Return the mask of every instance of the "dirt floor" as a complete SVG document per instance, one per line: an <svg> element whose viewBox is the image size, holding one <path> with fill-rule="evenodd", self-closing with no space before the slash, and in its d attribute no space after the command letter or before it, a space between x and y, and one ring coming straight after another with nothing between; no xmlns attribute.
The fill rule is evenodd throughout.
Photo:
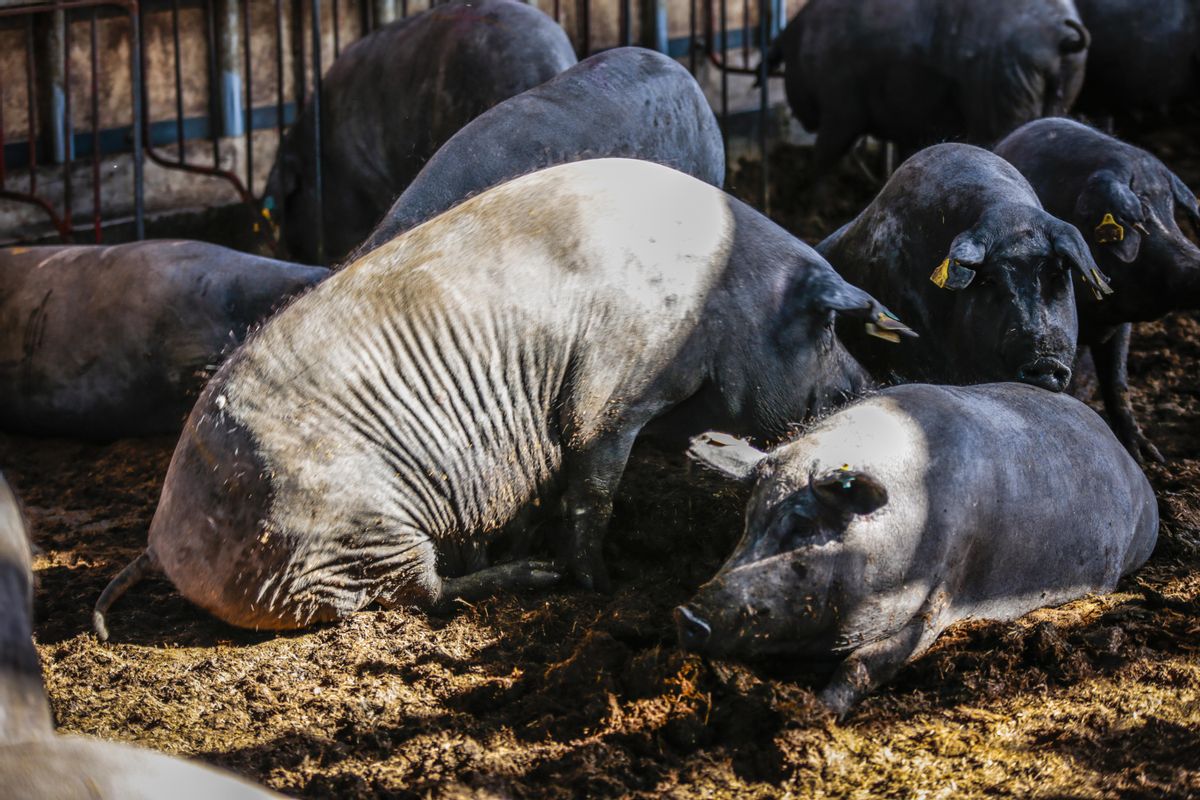
<svg viewBox="0 0 1200 800"><path fill-rule="evenodd" d="M100 645L89 632L89 609L108 579L142 548L173 445L173 439L119 441L105 446L0 436L0 463L25 502L38 547L37 640L55 713L62 730L135 742L225 767L286 793L307 797L976 797L1200 797L1200 319L1200 315L1179 315L1137 328L1131 367L1135 408L1171 463L1149 469L1164 518L1159 546L1150 563L1112 596L1092 597L1009 624L963 623L840 723L813 699L821 678L788 661L751 667L686 655L676 648L669 611L713 572L738 536L743 494L673 455L640 446L626 476L606 550L617 588L611 596L569 590L496 598L439 618L406 611L368 611L343 624L281 637L225 627L181 599L164 579L148 580L126 596L109 617L114 640ZM807 152L783 148L772 162L777 217L810 241L833 229L869 199L876 186L854 165L839 173L830 207L807 206ZM1190 128L1145 139L1192 183L1200 188L1200 152ZM734 175L733 187L758 185L749 165Z"/></svg>

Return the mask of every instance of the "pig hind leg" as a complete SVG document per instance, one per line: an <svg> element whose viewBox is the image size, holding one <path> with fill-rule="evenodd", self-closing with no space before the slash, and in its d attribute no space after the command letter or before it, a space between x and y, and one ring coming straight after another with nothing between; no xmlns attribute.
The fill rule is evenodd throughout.
<svg viewBox="0 0 1200 800"><path fill-rule="evenodd" d="M1165 464L1165 459L1157 448L1143 433L1134 416L1127 385L1127 363L1132 327L1129 323L1120 326L1108 340L1091 346L1099 385L1106 409L1117 437L1141 465L1148 459Z"/></svg>

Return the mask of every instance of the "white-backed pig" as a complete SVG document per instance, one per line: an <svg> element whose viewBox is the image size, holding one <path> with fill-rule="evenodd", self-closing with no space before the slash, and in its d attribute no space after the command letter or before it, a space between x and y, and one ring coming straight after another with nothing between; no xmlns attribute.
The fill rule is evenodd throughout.
<svg viewBox="0 0 1200 800"><path fill-rule="evenodd" d="M864 376L834 338L834 314L858 315L885 332L906 330L870 296L845 282L816 253L750 207L689 176L643 160L599 159L552 167L488 190L371 252L295 302L258 331L216 374L194 409L172 460L144 553L115 579L97 603L95 626L103 636L105 610L152 565L161 568L185 597L228 622L245 627L284 629L340 618L372 602L436 606L514 586L540 586L557 580L560 567L529 561L501 564L458 577L439 574L439 554L486 541L528 509L560 496L564 528L558 538L567 567L582 586L605 585L601 543L630 448L645 423L695 395L707 395L730 417L754 431L781 433L823 398L859 388Z"/></svg>
<svg viewBox="0 0 1200 800"><path fill-rule="evenodd" d="M535 6L515 0L453 0L384 26L346 47L323 77L320 113L321 220L317 219L317 176L314 159L315 113L310 102L282 140L265 190L264 207L273 208L289 257L308 263L335 263L361 243L430 157L459 129L497 103L540 84L576 63L575 51L561 26ZM318 231L323 233L323 253L318 253Z"/></svg>
<svg viewBox="0 0 1200 800"><path fill-rule="evenodd" d="M927 648L951 624L968 618L1010 620L1040 607L1060 604L1093 592L1108 592L1149 558L1157 537L1158 507L1148 480L1098 415L1076 399L1014 382L958 388L915 384L890 388L829 416L799 438L768 453L720 433L695 438L691 456L733 478L754 483L742 540L718 573L675 613L680 641L688 649L725 657L788 656L837 664L820 698L839 715Z"/></svg>
<svg viewBox="0 0 1200 800"><path fill-rule="evenodd" d="M21 511L5 480L0 476L0 684L0 782L4 796L26 800L93 800L97 798L156 800L163 798L235 798L239 800L267 800L280 797L230 775L134 747L70 736L57 737L42 680L40 664L32 639L32 607L33 585L29 540Z"/></svg>
<svg viewBox="0 0 1200 800"><path fill-rule="evenodd" d="M908 152L940 140L963 139L988 146L1022 123L1043 116L1066 113L1081 89L1089 37L1071 0L1008 0L1002 4L967 0L808 0L774 44L768 57L772 67L784 62L788 104L806 129L817 132L816 159L819 166L828 167L865 134L892 141Z"/></svg>
<svg viewBox="0 0 1200 800"><path fill-rule="evenodd" d="M110 246L64 246L0 248L0 427L13 432L98 439L177 432L205 381L226 354L243 341L247 331L296 294L322 280L329 271L259 257L200 242L161 240Z"/></svg>
<svg viewBox="0 0 1200 800"><path fill-rule="evenodd" d="M817 249L846 279L885 301L922 336L905 348L884 347L852 330L839 331L849 349L877 379L923 380L938 383L971 383L1018 380L1061 392L1069 382L1078 333L1072 276L1077 275L1098 292L1109 291L1078 229L1044 211L1034 190L1015 168L991 152L966 144L943 144L924 149L905 161L863 213L819 244Z"/></svg>
<svg viewBox="0 0 1200 800"><path fill-rule="evenodd" d="M623 47L596 54L541 85L496 105L469 123L439 149L395 203L356 254L361 255L478 192L524 174L561 163L605 157L639 158L666 165L720 188L725 176L724 146L718 123L698 83L684 67L665 55L643 48Z"/></svg>
<svg viewBox="0 0 1200 800"><path fill-rule="evenodd" d="M1174 310L1200 309L1200 250L1178 225L1177 216L1186 219L1200 233L1200 207L1191 189L1151 153L1077 122L1057 118L1037 121L1020 128L997 145L996 152L1011 163L1028 179L1048 211L1078 227L1084 234L1095 260L1111 278L1114 292L1099 299L1086 293L1077 297L1080 345L1091 350L1104 403L1119 437L1138 459L1163 460L1161 454L1142 432L1135 419L1128 395L1126 367L1133 322L1155 320Z"/></svg>

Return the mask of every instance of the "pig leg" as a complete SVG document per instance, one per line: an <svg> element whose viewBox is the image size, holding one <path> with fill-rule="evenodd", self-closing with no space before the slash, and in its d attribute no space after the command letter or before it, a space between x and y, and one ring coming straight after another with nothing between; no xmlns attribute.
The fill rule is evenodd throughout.
<svg viewBox="0 0 1200 800"><path fill-rule="evenodd" d="M1135 418L1129 396L1127 382L1127 363L1132 327L1129 323L1118 327L1113 335L1105 341L1091 345L1099 385L1105 406L1117 436L1137 461L1142 465L1148 459L1165 464L1165 459L1156 447L1143 433Z"/></svg>
<svg viewBox="0 0 1200 800"><path fill-rule="evenodd" d="M527 588L538 589L550 586L561 580L561 575L551 563L528 560L515 561L488 567L457 578L441 578L436 569L436 550L432 542L426 539L405 552L403 566L375 600L382 606L389 609L412 603L434 611L447 611L459 600L472 601L489 597L507 590Z"/></svg>
<svg viewBox="0 0 1200 800"><path fill-rule="evenodd" d="M814 150L814 162L819 175L829 172L837 162L851 147L859 137L863 127L852 114L829 114L827 119L823 119L817 135ZM827 108L840 108L836 103Z"/></svg>
<svg viewBox="0 0 1200 800"><path fill-rule="evenodd" d="M610 584L602 553L603 539L613 510L613 500L640 425L617 424L613 431L602 435L583 451L568 453L564 464L566 471L566 487L563 497L563 507L568 566L575 581L583 588L609 591Z"/></svg>
<svg viewBox="0 0 1200 800"><path fill-rule="evenodd" d="M819 695L820 700L839 718L845 715L853 705L869 692L890 680L906 662L932 644L940 630L931 626L929 608L925 607L900 630L892 636L868 644L855 651L836 668L830 681Z"/></svg>

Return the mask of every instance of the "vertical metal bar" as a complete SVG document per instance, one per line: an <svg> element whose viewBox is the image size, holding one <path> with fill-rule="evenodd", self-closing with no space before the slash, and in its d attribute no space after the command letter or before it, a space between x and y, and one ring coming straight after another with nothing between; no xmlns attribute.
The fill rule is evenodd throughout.
<svg viewBox="0 0 1200 800"><path fill-rule="evenodd" d="M280 145L284 134L285 124L284 107L285 103L284 66L284 24L282 0L274 0L276 28L276 124Z"/></svg>
<svg viewBox="0 0 1200 800"><path fill-rule="evenodd" d="M141 29L140 9L137 0L128 0L131 17L131 82L133 153L133 176L135 228L135 238L141 241L145 236L144 213L144 186L142 122L143 118L142 110Z"/></svg>
<svg viewBox="0 0 1200 800"><path fill-rule="evenodd" d="M186 162L184 136L184 116L183 95L179 16L180 6L179 0L172 0L172 38L174 61L176 128L177 160L181 165Z"/></svg>
<svg viewBox="0 0 1200 800"><path fill-rule="evenodd" d="M340 0L331 0L332 14L332 27L334 58L336 59L340 53Z"/></svg>
<svg viewBox="0 0 1200 800"><path fill-rule="evenodd" d="M590 55L590 42L591 38L590 23L590 0L577 0L581 9L581 45L582 52L581 57L585 58Z"/></svg>
<svg viewBox="0 0 1200 800"><path fill-rule="evenodd" d="M216 21L215 0L205 0L206 26L206 34L208 54L209 78L209 86L210 94L209 101L208 128L211 141L214 167L220 167L220 89L218 59L216 41L218 35Z"/></svg>
<svg viewBox="0 0 1200 800"><path fill-rule="evenodd" d="M252 197L254 193L253 186L253 79L251 32L250 0L240 0L242 14L244 73L245 77L244 90L245 143L246 151L245 159L246 169L246 190Z"/></svg>
<svg viewBox="0 0 1200 800"><path fill-rule="evenodd" d="M74 154L74 139L71 102L71 26L70 14L64 10L62 17L64 95L63 100L63 137L65 144L64 151L63 186L64 205L63 230L70 231L72 223L73 190L71 173ZM68 244L71 238L66 238Z"/></svg>
<svg viewBox="0 0 1200 800"><path fill-rule="evenodd" d="M92 143L92 200L94 236L96 243L102 243L100 187L100 146L99 123L99 88L97 10L93 7L90 17L90 39L91 51L90 56L91 76L91 107L90 111Z"/></svg>
<svg viewBox="0 0 1200 800"><path fill-rule="evenodd" d="M742 66L745 67L749 65L750 40L750 16L749 12L751 0L741 0L742 4Z"/></svg>
<svg viewBox="0 0 1200 800"><path fill-rule="evenodd" d="M407 18L409 14L408 0L401 0L401 18Z"/></svg>
<svg viewBox="0 0 1200 800"><path fill-rule="evenodd" d="M769 82L767 62L769 43L769 11L771 0L760 0L759 9L759 76L760 101L759 114L759 142L761 153L761 209L764 214L769 214L769 165L768 142L769 92Z"/></svg>
<svg viewBox="0 0 1200 800"><path fill-rule="evenodd" d="M312 61L313 87L312 96L313 142L315 214L316 250L318 263L324 263L323 181L321 155L321 87L322 83L321 48L320 0L310 0L311 13Z"/></svg>
<svg viewBox="0 0 1200 800"><path fill-rule="evenodd" d="M239 39L241 22L238 11L239 0L216 0L217 39L216 43L219 69L219 93L223 136L231 137L242 136L247 122L242 115L244 107L241 100L243 85Z"/></svg>
<svg viewBox="0 0 1200 800"><path fill-rule="evenodd" d="M33 14L27 18L26 35L26 48L27 108L28 117L27 121L28 149L29 154L30 194L35 194L37 189L37 136L35 78L34 35Z"/></svg>
<svg viewBox="0 0 1200 800"><path fill-rule="evenodd" d="M7 174L5 128L3 109L4 111L4 99L5 91L3 83L3 75L0 75L0 190L4 189L6 185Z"/></svg>
<svg viewBox="0 0 1200 800"><path fill-rule="evenodd" d="M291 0L291 15L290 19L291 35L293 89L294 104L298 115L305 102L307 91L307 80L305 50L303 0Z"/></svg>
<svg viewBox="0 0 1200 800"><path fill-rule="evenodd" d="M697 69L697 17L696 8L697 0L689 0L689 31L688 46L689 70L694 76Z"/></svg>
<svg viewBox="0 0 1200 800"><path fill-rule="evenodd" d="M632 15L631 0L620 0L619 13L620 18L619 23L620 42L622 46L628 46L632 45Z"/></svg>
<svg viewBox="0 0 1200 800"><path fill-rule="evenodd" d="M553 15L556 22L561 24L561 0L554 0L553 8L554 10Z"/></svg>
<svg viewBox="0 0 1200 800"><path fill-rule="evenodd" d="M720 78L721 96L721 111L720 124L722 131L726 159L728 162L728 140L729 136L728 123L729 104L728 99L728 73L726 69L728 56L727 37L728 32L727 25L727 0L720 0L719 6L720 20L720 34L719 45L721 56L720 60L721 74Z"/></svg>

